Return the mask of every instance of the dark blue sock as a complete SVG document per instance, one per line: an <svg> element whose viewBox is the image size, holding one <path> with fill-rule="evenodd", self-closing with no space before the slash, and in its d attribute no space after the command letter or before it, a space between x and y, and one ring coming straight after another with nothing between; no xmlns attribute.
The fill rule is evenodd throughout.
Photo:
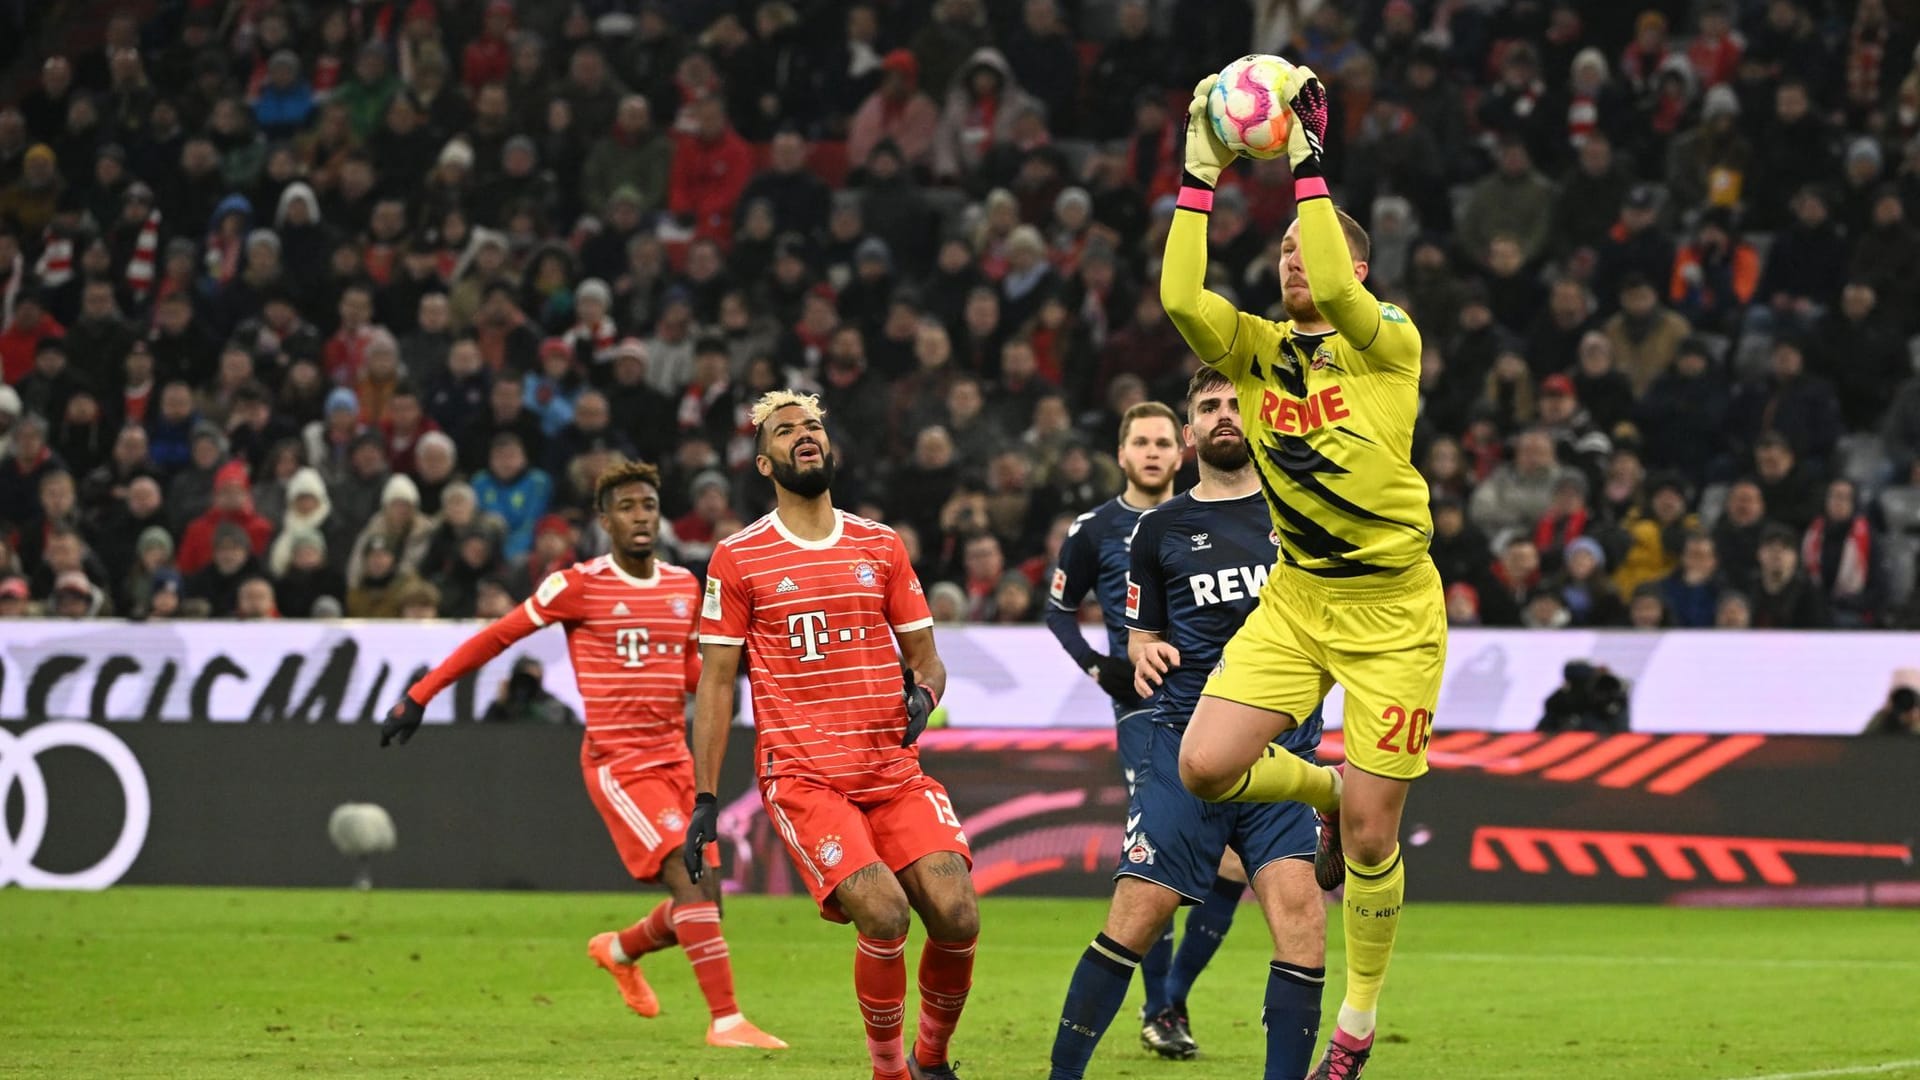
<svg viewBox="0 0 1920 1080"><path fill-rule="evenodd" d="M1264 1080L1305 1080L1321 1017L1321 996L1325 981L1325 967L1307 968L1273 960L1270 966L1262 1016L1267 1046Z"/></svg>
<svg viewBox="0 0 1920 1080"><path fill-rule="evenodd" d="M1167 980L1167 995L1174 1006L1183 1008L1194 983L1218 950L1230 926L1246 885L1216 876L1206 901L1189 909L1184 932L1174 956Z"/></svg>
<svg viewBox="0 0 1920 1080"><path fill-rule="evenodd" d="M1050 1080L1081 1080L1096 1046L1123 1003L1135 969L1140 965L1141 956L1100 933L1084 952L1071 979L1052 1049Z"/></svg>
<svg viewBox="0 0 1920 1080"><path fill-rule="evenodd" d="M1161 936L1140 960L1139 967L1145 989L1145 1017L1152 1017L1167 1008L1172 1003L1167 993L1168 977L1174 955L1174 934L1170 920Z"/></svg>

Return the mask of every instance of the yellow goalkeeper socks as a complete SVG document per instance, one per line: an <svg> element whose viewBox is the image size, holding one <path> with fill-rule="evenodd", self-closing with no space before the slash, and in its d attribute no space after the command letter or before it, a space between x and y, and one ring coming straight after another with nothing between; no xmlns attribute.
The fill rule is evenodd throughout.
<svg viewBox="0 0 1920 1080"><path fill-rule="evenodd" d="M1347 1030L1357 1036L1371 1033L1373 1015L1393 950L1404 895L1405 877L1400 849L1398 845L1383 864L1367 865L1348 857L1343 916L1347 969L1345 994L1341 1013L1343 1029L1350 1020L1368 1031Z"/></svg>
<svg viewBox="0 0 1920 1080"><path fill-rule="evenodd" d="M1209 801L1218 802L1269 802L1300 801L1323 813L1332 813L1340 809L1341 777L1332 767L1313 764L1283 749L1269 745L1264 753L1226 793Z"/></svg>

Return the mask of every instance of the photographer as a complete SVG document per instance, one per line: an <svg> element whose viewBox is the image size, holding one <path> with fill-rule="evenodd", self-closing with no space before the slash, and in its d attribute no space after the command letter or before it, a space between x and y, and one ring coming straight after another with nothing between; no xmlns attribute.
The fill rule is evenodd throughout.
<svg viewBox="0 0 1920 1080"><path fill-rule="evenodd" d="M1920 735L1920 695L1914 689L1902 686L1893 690L1886 702L1872 717L1862 734L1869 735Z"/></svg>
<svg viewBox="0 0 1920 1080"><path fill-rule="evenodd" d="M1629 730L1630 708L1627 685L1604 666L1597 666L1584 661L1570 661L1563 670L1563 684L1545 702L1543 716L1536 730L1547 733L1578 731L1611 734L1623 733Z"/></svg>
<svg viewBox="0 0 1920 1080"><path fill-rule="evenodd" d="M487 709L482 719L483 723L516 723L579 724L579 720L569 706L543 689L543 664L531 657L523 657L515 662L510 678L502 684L498 697Z"/></svg>

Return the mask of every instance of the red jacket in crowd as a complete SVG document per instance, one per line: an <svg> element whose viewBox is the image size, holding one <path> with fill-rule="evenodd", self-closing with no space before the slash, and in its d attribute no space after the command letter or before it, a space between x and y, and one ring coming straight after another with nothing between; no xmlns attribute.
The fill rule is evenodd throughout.
<svg viewBox="0 0 1920 1080"><path fill-rule="evenodd" d="M685 132L677 135L669 189L669 210L692 218L697 237L713 239L723 244L729 241L734 210L752 174L754 157L748 143L729 127L717 138L709 140Z"/></svg>

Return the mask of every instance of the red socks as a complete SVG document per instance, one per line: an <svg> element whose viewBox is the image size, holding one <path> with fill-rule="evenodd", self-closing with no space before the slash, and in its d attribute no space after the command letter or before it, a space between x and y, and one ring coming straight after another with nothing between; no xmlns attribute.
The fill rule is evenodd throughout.
<svg viewBox="0 0 1920 1080"><path fill-rule="evenodd" d="M977 938L970 938L964 941L946 942L928 939L923 949L918 976L921 1004L914 1058L923 1067L947 1063L948 1045L969 994Z"/></svg>
<svg viewBox="0 0 1920 1080"><path fill-rule="evenodd" d="M717 904L710 902L674 905L671 916L673 932L685 952L715 1021L738 1015L728 947L721 931L721 916Z"/></svg>
<svg viewBox="0 0 1920 1080"><path fill-rule="evenodd" d="M648 953L659 950L675 944L677 939L671 921L672 899L663 899L644 919L619 933L618 938L620 949L630 961Z"/></svg>
<svg viewBox="0 0 1920 1080"><path fill-rule="evenodd" d="M902 1034L906 985L905 965L903 957L905 938L879 939L858 935L854 969L854 983L867 1034L868 1047L876 1080L889 1080L906 1075Z"/></svg>

